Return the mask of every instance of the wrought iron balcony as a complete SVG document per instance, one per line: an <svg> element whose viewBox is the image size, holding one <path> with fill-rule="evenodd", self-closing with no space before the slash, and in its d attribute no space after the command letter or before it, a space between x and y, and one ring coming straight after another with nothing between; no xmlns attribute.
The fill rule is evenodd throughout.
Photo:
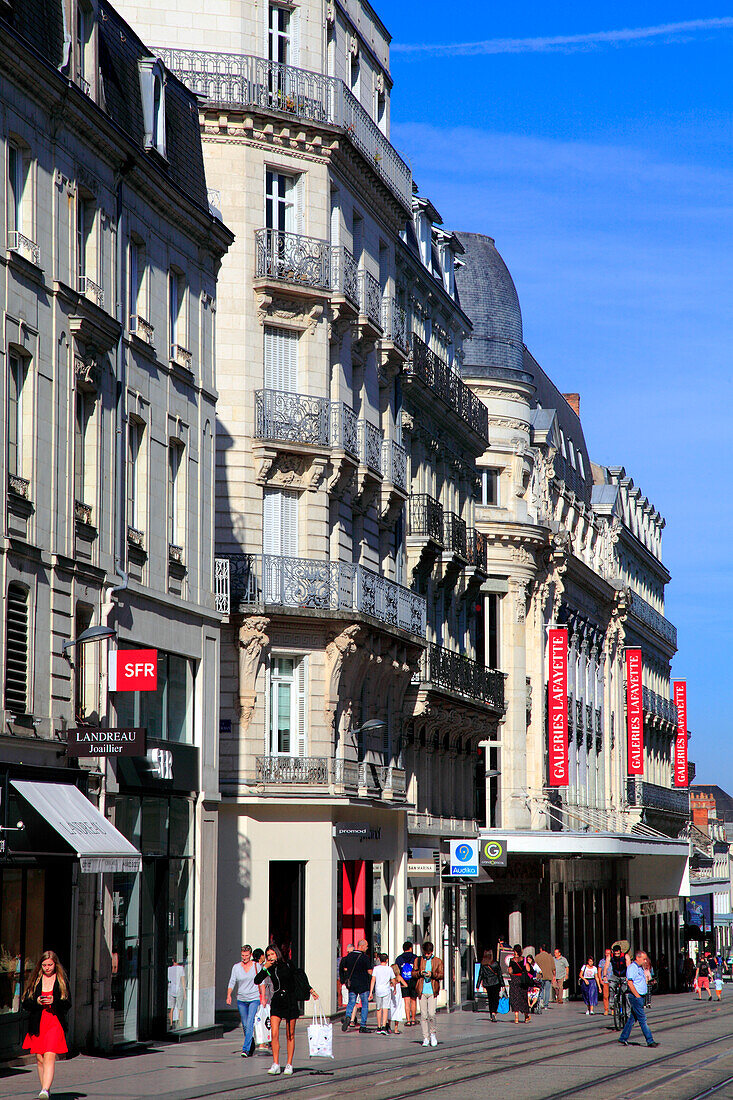
<svg viewBox="0 0 733 1100"><path fill-rule="evenodd" d="M381 329L381 288L378 280L367 271L362 270L358 272L359 280L359 306L361 314L367 317L374 326Z"/></svg>
<svg viewBox="0 0 733 1100"><path fill-rule="evenodd" d="M238 108L252 107L267 111L278 111L306 122L340 127L349 142L356 147L408 212L411 208L412 180L410 169L343 81L334 77L248 55L164 48L156 51L170 70L192 90L205 97L209 104Z"/></svg>
<svg viewBox="0 0 733 1100"><path fill-rule="evenodd" d="M585 481L571 463L567 460L558 452L555 457L554 462L554 468L555 476L561 481L580 498L584 498L585 494Z"/></svg>
<svg viewBox="0 0 733 1100"><path fill-rule="evenodd" d="M349 760L337 759L332 761L332 769L333 781L335 785L350 789L356 791L359 785L359 762L354 760Z"/></svg>
<svg viewBox="0 0 733 1100"><path fill-rule="evenodd" d="M255 275L293 283L319 290L330 290L332 285L332 246L326 241L294 233L270 229L255 230Z"/></svg>
<svg viewBox="0 0 733 1100"><path fill-rule="evenodd" d="M257 439L285 441L327 447L330 442L331 403L328 399L272 389L264 389L255 392L255 435Z"/></svg>
<svg viewBox="0 0 733 1100"><path fill-rule="evenodd" d="M154 326L137 313L130 316L130 331L138 336L142 340L152 346L154 342Z"/></svg>
<svg viewBox="0 0 733 1100"><path fill-rule="evenodd" d="M382 472L382 453L383 433L379 428L365 420L359 420L359 460L364 465L381 476Z"/></svg>
<svg viewBox="0 0 733 1100"><path fill-rule="evenodd" d="M463 558L467 559L467 529L465 521L455 513L449 511L444 513L443 524L443 543L445 550Z"/></svg>
<svg viewBox="0 0 733 1100"><path fill-rule="evenodd" d="M683 788L668 788L633 777L627 777L627 800L630 806L666 811L688 817L690 812L689 791Z"/></svg>
<svg viewBox="0 0 733 1100"><path fill-rule="evenodd" d="M395 298L385 297L382 302L382 326L385 338L390 340L401 350L405 353L409 351L409 341L406 312Z"/></svg>
<svg viewBox="0 0 733 1100"><path fill-rule="evenodd" d="M358 420L352 408L342 402L331 402L331 446L339 448L356 460L359 456L359 443Z"/></svg>
<svg viewBox="0 0 733 1100"><path fill-rule="evenodd" d="M426 628L426 602L423 597L361 565L275 555L232 554L228 556L230 567L231 610L242 612L253 605L274 605L310 611L331 611L366 614L385 624L396 626L415 634L424 636Z"/></svg>
<svg viewBox="0 0 733 1100"><path fill-rule="evenodd" d="M382 441L382 472L385 479L403 492L407 493L407 454L405 448L392 439Z"/></svg>
<svg viewBox="0 0 733 1100"><path fill-rule="evenodd" d="M170 361L190 371L192 363L192 352L186 348L174 342L170 348Z"/></svg>
<svg viewBox="0 0 733 1100"><path fill-rule="evenodd" d="M76 77L76 82L83 92L87 95L89 95L91 89L90 82L86 79L81 71L78 71Z"/></svg>
<svg viewBox="0 0 733 1100"><path fill-rule="evenodd" d="M435 393L447 404L483 439L488 443L488 410L456 373L425 344L417 335L413 333L411 341L411 354L404 368L405 377L418 379Z"/></svg>
<svg viewBox="0 0 733 1100"><path fill-rule="evenodd" d="M643 687L643 708L646 713L653 717L658 717L672 724L676 724L677 720L677 709L672 699L661 696L649 688Z"/></svg>
<svg viewBox="0 0 733 1100"><path fill-rule="evenodd" d="M677 648L677 631L675 626L648 603L638 593L631 591L631 611L640 621L651 628L661 637L671 645Z"/></svg>
<svg viewBox="0 0 733 1100"><path fill-rule="evenodd" d="M93 280L88 276L84 275L80 275L78 279L78 292L82 295L96 303L100 308L104 308L104 294L102 288Z"/></svg>
<svg viewBox="0 0 733 1100"><path fill-rule="evenodd" d="M490 669L463 655L431 643L422 654L420 670L413 679L413 683L425 683L457 693L474 701L480 702L498 711L504 712L504 674L496 670Z"/></svg>
<svg viewBox="0 0 733 1100"><path fill-rule="evenodd" d="M18 254L36 266L40 266L40 247L33 241L19 231L12 231L8 233L7 246L8 250Z"/></svg>
<svg viewBox="0 0 733 1100"><path fill-rule="evenodd" d="M281 785L301 784L328 786L330 774L330 760L325 757L307 757L276 755L274 756L257 756L255 762L257 782Z"/></svg>
<svg viewBox="0 0 733 1100"><path fill-rule="evenodd" d="M427 494L412 494L409 499L408 522L408 535L427 538L441 546L443 545L443 508L434 498Z"/></svg>
<svg viewBox="0 0 733 1100"><path fill-rule="evenodd" d="M216 557L214 561L214 594L216 611L221 614L229 615L231 607L230 574L230 562L228 558L222 558Z"/></svg>
<svg viewBox="0 0 733 1100"><path fill-rule="evenodd" d="M360 301L359 278L358 266L355 259L349 250L343 246L331 246L331 288L336 292L343 294L354 306L358 307Z"/></svg>
<svg viewBox="0 0 733 1100"><path fill-rule="evenodd" d="M487 570L487 547L486 536L482 533L474 528L467 528L467 558L470 565L484 572Z"/></svg>

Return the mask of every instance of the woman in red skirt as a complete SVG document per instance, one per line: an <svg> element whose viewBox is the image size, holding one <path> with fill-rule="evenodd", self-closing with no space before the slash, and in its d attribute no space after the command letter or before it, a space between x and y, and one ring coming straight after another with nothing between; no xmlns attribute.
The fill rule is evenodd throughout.
<svg viewBox="0 0 733 1100"><path fill-rule="evenodd" d="M67 976L55 952L44 951L25 989L22 1006L29 1015L28 1031L22 1047L36 1055L40 1085L39 1100L48 1100L54 1076L56 1056L68 1052L64 1030L71 1001Z"/></svg>

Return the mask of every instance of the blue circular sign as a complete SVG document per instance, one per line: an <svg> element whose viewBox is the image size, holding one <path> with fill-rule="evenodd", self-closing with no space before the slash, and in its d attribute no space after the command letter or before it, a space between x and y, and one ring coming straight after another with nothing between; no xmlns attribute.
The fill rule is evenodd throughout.
<svg viewBox="0 0 733 1100"><path fill-rule="evenodd" d="M455 850L455 858L462 863L467 863L473 858L473 851L470 845L464 843L457 846Z"/></svg>

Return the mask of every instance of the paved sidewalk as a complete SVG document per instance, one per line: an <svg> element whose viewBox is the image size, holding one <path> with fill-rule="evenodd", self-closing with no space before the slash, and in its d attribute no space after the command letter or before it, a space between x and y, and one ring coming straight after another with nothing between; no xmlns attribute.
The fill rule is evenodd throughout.
<svg viewBox="0 0 733 1100"><path fill-rule="evenodd" d="M185 1044L158 1043L141 1052L104 1057L80 1055L59 1063L52 1093L54 1100L102 1100L113 1097L134 1100L155 1096L159 1100L191 1100L231 1092L232 1096L253 1085L287 1084L288 1079L269 1079L266 1072L272 1061L268 1051L249 1059L241 1059L242 1028L231 1029L221 1040L206 1040ZM307 1032L308 1015L299 1021L296 1034L295 1080L301 1085L306 1075L315 1081L322 1074L325 1084L335 1072L342 1079L346 1067L372 1065L377 1060L403 1067L477 1041L498 1042L502 1047L537 1036L553 1034L588 1032L588 1049L611 1042L617 1037L603 1013L587 1018L579 1001L552 1008L525 1025L515 1026L511 1014L492 1024L487 1014L460 1012L438 1014L438 1049L434 1052L423 1050L421 1027L401 1028L399 1036L384 1036L376 1034L342 1033L339 1020L334 1021L334 1060L308 1058ZM0 1099L37 1096L38 1080L34 1066L0 1072ZM686 1007L691 998L683 996L656 997L651 1020ZM284 1042L280 1062L284 1065Z"/></svg>

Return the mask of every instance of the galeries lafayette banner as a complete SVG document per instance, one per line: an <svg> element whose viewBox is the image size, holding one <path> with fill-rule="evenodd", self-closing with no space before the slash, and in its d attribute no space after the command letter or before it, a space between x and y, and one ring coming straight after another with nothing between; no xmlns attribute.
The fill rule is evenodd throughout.
<svg viewBox="0 0 733 1100"><path fill-rule="evenodd" d="M677 711L677 731L674 754L674 782L676 787L688 787L687 732L687 714L686 681L673 681L673 698Z"/></svg>
<svg viewBox="0 0 733 1100"><path fill-rule="evenodd" d="M549 742L549 787L568 786L568 735L567 696L567 667L568 633L566 628L550 628L548 632L548 720Z"/></svg>
<svg viewBox="0 0 733 1100"><path fill-rule="evenodd" d="M627 709L627 749L628 775L643 775L643 721L642 698L642 651L638 648L626 648L627 697L626 701Z"/></svg>

